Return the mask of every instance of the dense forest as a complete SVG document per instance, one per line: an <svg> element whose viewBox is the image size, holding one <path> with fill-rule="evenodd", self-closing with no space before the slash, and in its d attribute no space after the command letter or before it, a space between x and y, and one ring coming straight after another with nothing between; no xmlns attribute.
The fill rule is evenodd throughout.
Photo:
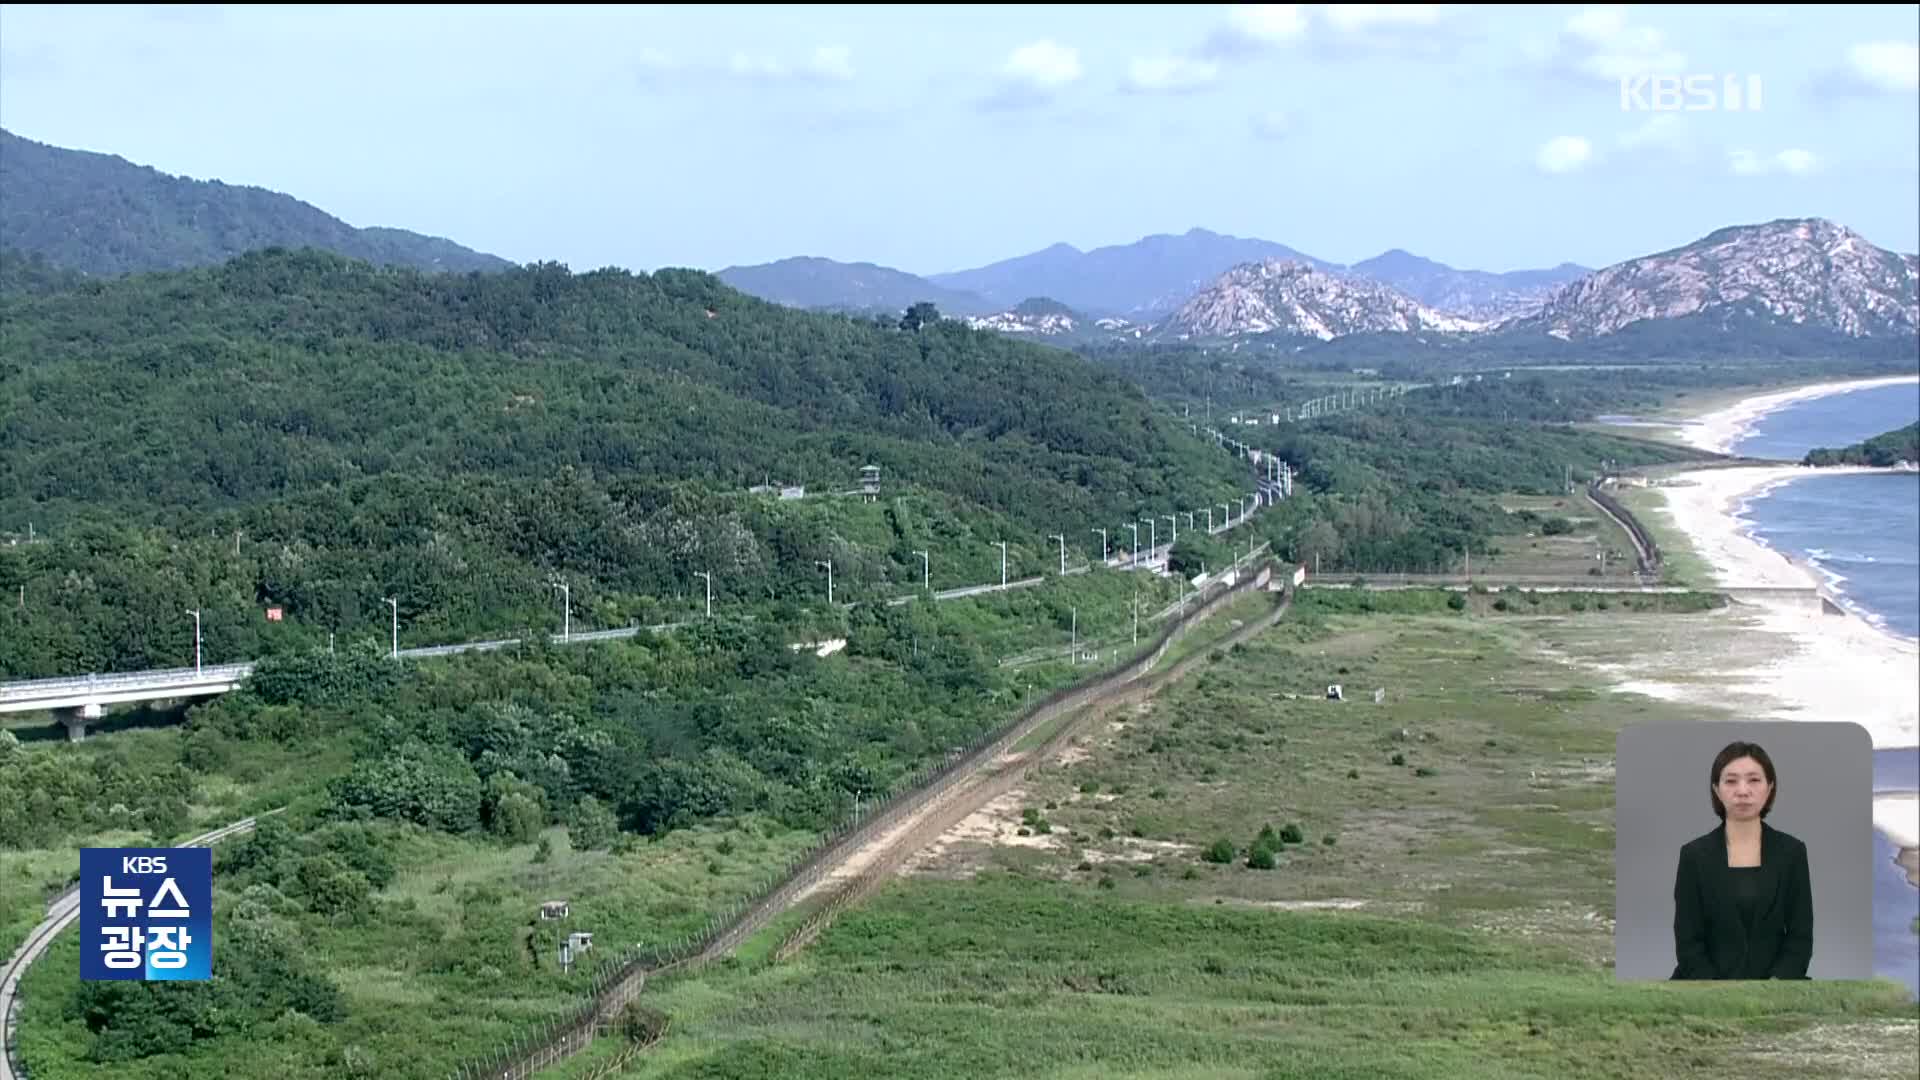
<svg viewBox="0 0 1920 1080"><path fill-rule="evenodd" d="M1920 424L1912 424L1903 428L1887 432L1847 447L1836 449L1822 447L1810 451L1803 460L1805 464L1814 466L1845 465L1891 466L1903 461L1920 464Z"/></svg>
<svg viewBox="0 0 1920 1080"><path fill-rule="evenodd" d="M718 604L814 602L824 598L819 563L833 562L837 600L911 591L930 550L936 587L991 580L1003 540L1016 567L1046 566L1057 533L1083 554L1093 529L1237 497L1251 488L1246 469L1152 405L1137 388L1072 356L941 321L916 329L774 307L695 272L573 274L556 265L461 277L382 269L317 252L266 251L213 268L76 285L13 259L0 279L20 286L0 299L0 529L47 542L1 547L0 676L179 665L193 656L183 608L203 609L208 656L247 657L384 625L384 597L396 597L410 643L434 643L562 623L554 582L567 583L576 626L617 626L681 615L709 572ZM880 468L880 499L848 497L866 464ZM805 486L801 500L750 492L761 484Z"/></svg>

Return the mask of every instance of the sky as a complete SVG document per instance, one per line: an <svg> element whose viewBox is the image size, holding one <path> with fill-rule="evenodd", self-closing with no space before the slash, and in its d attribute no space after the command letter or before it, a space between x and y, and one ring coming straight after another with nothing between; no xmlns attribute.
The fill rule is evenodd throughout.
<svg viewBox="0 0 1920 1080"><path fill-rule="evenodd" d="M1330 262L1351 263L1397 247L1460 267L1498 271L1576 262L1593 268L1682 245L1724 226L1792 217L1829 217L1886 249L1920 251L1920 6L1563 7L1254 5L1165 7L105 8L0 5L0 127L38 142L117 155L163 172L285 191L356 226L385 225L439 236L519 262L558 261L577 269L720 268L802 255L878 263L922 274L973 267L1064 241L1084 249L1197 228L1276 241Z"/></svg>

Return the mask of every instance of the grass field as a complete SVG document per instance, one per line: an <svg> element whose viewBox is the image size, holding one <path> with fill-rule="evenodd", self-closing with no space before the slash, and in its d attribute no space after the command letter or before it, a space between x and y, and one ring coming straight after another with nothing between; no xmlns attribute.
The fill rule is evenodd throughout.
<svg viewBox="0 0 1920 1080"><path fill-rule="evenodd" d="M1687 538L1673 526L1665 510L1665 498L1657 489L1622 487L1611 493L1641 524L1661 550L1663 565L1663 580L1669 583L1698 587L1711 587L1716 580L1709 565L1694 552Z"/></svg>
<svg viewBox="0 0 1920 1080"><path fill-rule="evenodd" d="M1727 646L1734 629L1722 613L1341 615L1303 604L1281 624L1083 740L979 817L991 819L837 922L806 954L770 970L751 963L663 981L646 998L673 1018L673 1034L629 1071L643 1077L1668 1077L1911 1076L1917 1012L1901 987L1887 983L1714 986L1615 983L1611 973L1614 734L1641 719L1712 718L1717 712L1606 690L1610 667L1643 660L1657 667ZM1271 870L1248 865L1263 827L1283 836ZM1028 809L1051 822L1048 835L1014 838ZM1324 700L1329 682L1344 683L1349 701ZM1208 860L1217 841L1232 851L1226 862Z"/></svg>

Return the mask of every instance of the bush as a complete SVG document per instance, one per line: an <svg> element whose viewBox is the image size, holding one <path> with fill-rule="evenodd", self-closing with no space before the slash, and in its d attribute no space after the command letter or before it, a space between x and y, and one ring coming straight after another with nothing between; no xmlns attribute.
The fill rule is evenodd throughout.
<svg viewBox="0 0 1920 1080"><path fill-rule="evenodd" d="M1323 835L1323 845L1328 847L1335 846L1336 842L1336 836L1332 834Z"/></svg>
<svg viewBox="0 0 1920 1080"><path fill-rule="evenodd" d="M577 804L569 823L569 841L574 850L594 850L608 848L618 836L619 830L617 821L611 809L602 804L592 796L585 796Z"/></svg>
<svg viewBox="0 0 1920 1080"><path fill-rule="evenodd" d="M1564 535L1573 532L1573 523L1569 519L1558 516L1546 519L1541 528L1542 534L1548 536Z"/></svg>
<svg viewBox="0 0 1920 1080"><path fill-rule="evenodd" d="M1406 762L1404 753L1395 753L1390 760L1394 766L1404 766Z"/></svg>
<svg viewBox="0 0 1920 1080"><path fill-rule="evenodd" d="M1492 606L1494 611L1504 612L1509 609L1508 601L1504 598L1499 598L1494 601Z"/></svg>
<svg viewBox="0 0 1920 1080"><path fill-rule="evenodd" d="M1415 775L1418 777L1430 777L1435 775L1435 770L1429 767L1422 766L1415 769Z"/></svg>
<svg viewBox="0 0 1920 1080"><path fill-rule="evenodd" d="M1272 849L1263 845L1254 847L1249 856L1247 862L1248 869L1270 870L1275 868L1275 857Z"/></svg>
<svg viewBox="0 0 1920 1080"><path fill-rule="evenodd" d="M1212 863L1221 864L1230 863L1234 857L1234 846L1229 839L1222 837L1213 842L1204 854L1205 860Z"/></svg>
<svg viewBox="0 0 1920 1080"><path fill-rule="evenodd" d="M1451 593L1448 598L1447 605L1449 609L1457 611L1465 609L1466 605L1466 599L1464 594L1458 593Z"/></svg>
<svg viewBox="0 0 1920 1080"><path fill-rule="evenodd" d="M1298 823L1289 823L1280 831L1280 837L1283 842L1289 844L1298 844L1303 843L1304 835L1302 828Z"/></svg>
<svg viewBox="0 0 1920 1080"><path fill-rule="evenodd" d="M1359 779L1359 773L1357 769L1349 769L1346 777L1350 780L1355 780Z"/></svg>
<svg viewBox="0 0 1920 1080"><path fill-rule="evenodd" d="M1254 847L1276 847L1279 843L1279 836L1270 824L1263 827L1256 839Z"/></svg>
<svg viewBox="0 0 1920 1080"><path fill-rule="evenodd" d="M1602 576L1602 569L1598 566L1593 566L1588 568L1587 572L1588 576L1597 577Z"/></svg>

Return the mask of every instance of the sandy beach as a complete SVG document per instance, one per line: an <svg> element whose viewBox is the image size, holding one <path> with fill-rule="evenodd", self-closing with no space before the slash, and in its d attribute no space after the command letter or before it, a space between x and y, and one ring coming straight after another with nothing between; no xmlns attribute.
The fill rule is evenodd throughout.
<svg viewBox="0 0 1920 1080"><path fill-rule="evenodd" d="M1750 432L1754 423L1764 415L1796 402L1835 394L1905 383L1920 384L1920 376L1902 375L1813 385L1744 399L1731 406L1700 416L1680 431L1680 437L1689 445L1714 453L1730 453L1730 447Z"/></svg>
<svg viewBox="0 0 1920 1080"><path fill-rule="evenodd" d="M1722 679L1767 703L1765 719L1856 722L1866 729L1876 751L1920 747L1920 644L1873 626L1860 617L1801 602L1741 598L1746 632L1776 638L1753 651L1761 659L1749 668L1724 671ZM1659 483L1666 517L1707 563L1721 586L1825 590L1821 574L1748 536L1740 516L1747 502L1781 485L1814 476L1887 471L1866 468L1782 466L1699 470L1678 474ZM1869 387L1920 382L1920 378L1909 376L1819 385L1750 398L1700 418L1682 437L1697 447L1721 453L1747 433L1755 419L1792 402ZM1873 800L1874 827L1900 848L1897 861L1913 884L1920 885L1920 793L1878 793ZM1629 681L1621 689L1710 703L1711 689Z"/></svg>
<svg viewBox="0 0 1920 1080"><path fill-rule="evenodd" d="M1766 602L1742 599L1756 632L1782 636L1793 643L1782 658L1727 675L1776 702L1773 718L1837 719L1857 722L1868 731L1875 748L1920 747L1920 644L1884 631L1851 614L1831 614L1803 601ZM1712 568L1718 584L1728 587L1822 589L1820 574L1749 537L1737 515L1745 501L1780 485L1811 476L1885 471L1858 467L1757 467L1691 471L1668 479L1658 489L1665 501L1664 515Z"/></svg>

